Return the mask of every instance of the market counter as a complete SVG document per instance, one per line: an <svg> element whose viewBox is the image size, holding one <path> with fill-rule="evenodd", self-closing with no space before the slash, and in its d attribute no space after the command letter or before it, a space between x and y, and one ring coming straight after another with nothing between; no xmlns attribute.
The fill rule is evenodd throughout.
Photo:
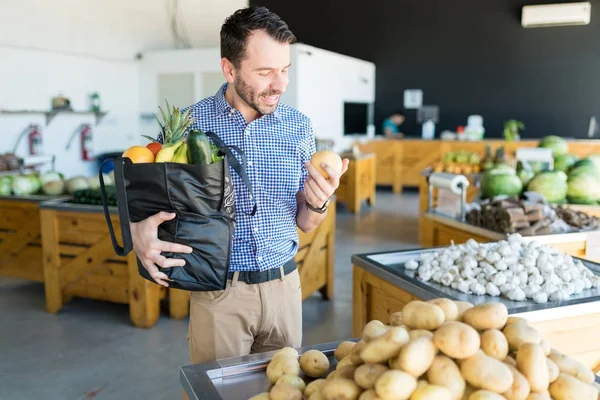
<svg viewBox="0 0 600 400"><path fill-rule="evenodd" d="M421 249L415 250L352 255L353 273L353 336L359 336L365 324L372 320L379 320L387 324L390 314L402 310L407 303L414 300L428 300L441 297L470 302L475 305L492 301L499 301L506 305L511 315L526 318L539 330L552 347L579 360L597 372L597 366L600 360L600 343L597 338L600 331L600 288L589 289L564 301L539 304L530 300L517 302L500 297L469 295L430 281L424 282L416 278L415 271L404 269L404 263L424 252L433 252L437 249ZM584 264L596 274L600 276L600 264L585 260Z"/></svg>
<svg viewBox="0 0 600 400"><path fill-rule="evenodd" d="M475 141L404 139L388 139L382 138L363 142L356 142L361 152L372 152L376 154L377 163L376 181L378 185L391 185L395 193L400 193L404 186L418 187L419 185L421 171L432 166L442 158L448 152L463 150L469 152L476 152L483 156L489 145L493 155L498 148L503 147L506 155L513 155L519 147L537 147L540 139L515 141L510 142L498 139ZM600 153L600 140L574 140L569 142L569 153L581 158L591 154Z"/></svg>
<svg viewBox="0 0 600 400"><path fill-rule="evenodd" d="M66 196L0 196L0 276L4 276L42 282L44 278L42 260L40 221L40 203L50 200L57 200L66 199Z"/></svg>

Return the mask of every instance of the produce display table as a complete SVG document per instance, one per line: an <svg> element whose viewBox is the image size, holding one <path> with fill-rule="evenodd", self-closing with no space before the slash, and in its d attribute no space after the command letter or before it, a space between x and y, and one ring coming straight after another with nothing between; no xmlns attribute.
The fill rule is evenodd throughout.
<svg viewBox="0 0 600 400"><path fill-rule="evenodd" d="M35 196L0 196L0 276L4 276L42 282L44 277L42 261L42 254L40 224L40 214L39 207L41 202L66 198L67 197Z"/></svg>
<svg viewBox="0 0 600 400"><path fill-rule="evenodd" d="M404 269L404 263L424 252L433 252L437 249L421 249L415 250L353 255L353 336L359 336L365 324L370 321L376 319L385 323L393 312L402 311L405 304L413 300L428 300L440 297L469 302L475 305L487 302L501 302L506 305L511 315L526 318L536 327L552 347L579 360L591 368L597 366L600 359L600 343L597 339L600 331L600 288L585 290L578 295L574 295L565 301L540 304L530 301L515 302L502 297L468 295L432 281L424 282L415 278L415 271ZM600 264L585 260L584 264L596 274L600 276Z"/></svg>
<svg viewBox="0 0 600 400"><path fill-rule="evenodd" d="M120 257L115 254L101 206L91 206L69 203L62 201L51 201L40 204L44 280L47 312L57 313L71 297L81 297L118 303L129 304L131 320L136 327L147 328L154 326L158 320L160 311L160 300L169 295L170 314L172 318L184 318L188 313L187 292L175 289L167 289L144 279L139 274L135 255L132 251L127 257ZM121 237L116 208L112 208L111 213L117 237Z"/></svg>
<svg viewBox="0 0 600 400"><path fill-rule="evenodd" d="M421 171L433 165L448 152L463 150L469 152L477 152L483 156L488 145L491 149L493 155L498 148L503 147L507 155L514 154L519 147L537 147L540 139L508 142L500 139L476 141L406 139L386 139L382 138L369 141L364 143L358 142L356 143L362 152L374 152L378 160L376 181L378 185L392 185L394 193L401 193L403 186L419 186ZM581 158L593 154L600 153L600 140L577 140L569 142L569 153Z"/></svg>
<svg viewBox="0 0 600 400"><path fill-rule="evenodd" d="M275 351L267 352L201 364L181 366L180 371L180 381L183 388L190 400L245 400L259 393L268 391L271 385L265 372L269 362ZM338 365L333 353L341 341L303 347L296 350L301 354L312 349L319 350L327 356L330 362L330 372Z"/></svg>
<svg viewBox="0 0 600 400"><path fill-rule="evenodd" d="M341 177L339 186L336 192L336 201L346 203L350 212L355 214L360 212L361 203L366 200L370 206L374 206L375 202L376 184L375 180L376 172L376 157L374 153L356 155L348 154L341 154L342 158L350 158L350 163L347 172Z"/></svg>
<svg viewBox="0 0 600 400"><path fill-rule="evenodd" d="M506 235L459 221L455 219L444 216L434 212L426 212L421 217L426 222L421 226L425 231L420 232L421 246L426 247L434 247L450 245L453 240L455 244L464 243L471 238L479 242L490 242L505 239ZM567 254L596 261L600 261L600 255L594 254L597 247L598 239L600 231L591 231L589 232L578 232L570 233L541 235L535 236L535 240L543 244L547 244L560 250Z"/></svg>

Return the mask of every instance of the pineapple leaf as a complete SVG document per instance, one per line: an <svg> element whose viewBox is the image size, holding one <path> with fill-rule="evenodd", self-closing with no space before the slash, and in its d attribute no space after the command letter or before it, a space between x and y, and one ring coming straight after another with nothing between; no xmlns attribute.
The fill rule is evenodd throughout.
<svg viewBox="0 0 600 400"><path fill-rule="evenodd" d="M181 115L178 109L174 108L172 118L173 120L171 125L174 131L176 131L180 129Z"/></svg>
<svg viewBox="0 0 600 400"><path fill-rule="evenodd" d="M155 139L157 138L150 137L152 136L144 135L140 135L143 137L151 141L152 142L159 142Z"/></svg>

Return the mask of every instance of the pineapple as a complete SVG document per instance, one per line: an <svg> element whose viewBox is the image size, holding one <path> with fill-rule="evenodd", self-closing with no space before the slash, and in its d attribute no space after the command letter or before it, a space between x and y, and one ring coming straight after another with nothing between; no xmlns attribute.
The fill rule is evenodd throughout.
<svg viewBox="0 0 600 400"><path fill-rule="evenodd" d="M174 106L171 108L165 99L167 114L159 105L159 109L162 117L162 121L155 115L156 118L161 128L163 146L156 156L155 162L168 162L172 161L175 155L175 151L180 147L183 142L184 137L193 120L189 109L183 113L181 113L180 109Z"/></svg>

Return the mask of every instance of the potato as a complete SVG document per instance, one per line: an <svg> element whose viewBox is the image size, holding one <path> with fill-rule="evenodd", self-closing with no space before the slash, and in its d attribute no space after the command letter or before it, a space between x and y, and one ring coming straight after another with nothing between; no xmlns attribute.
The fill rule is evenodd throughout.
<svg viewBox="0 0 600 400"><path fill-rule="evenodd" d="M508 356L502 361L508 365L512 366L516 368L517 366L516 360L512 357L510 356Z"/></svg>
<svg viewBox="0 0 600 400"><path fill-rule="evenodd" d="M321 392L315 392L306 400L325 400Z"/></svg>
<svg viewBox="0 0 600 400"><path fill-rule="evenodd" d="M331 372L327 375L326 380L328 380L332 379L336 377L338 372L339 371L335 370Z"/></svg>
<svg viewBox="0 0 600 400"><path fill-rule="evenodd" d="M383 400L394 400L409 399L410 395L414 392L417 386L417 382L416 378L409 374L398 370L389 370L382 374L376 382L375 387L376 394Z"/></svg>
<svg viewBox="0 0 600 400"><path fill-rule="evenodd" d="M469 384L467 382L466 388L465 386L465 391L463 395L462 400L468 400L471 395L477 391L477 388L475 388Z"/></svg>
<svg viewBox="0 0 600 400"><path fill-rule="evenodd" d="M408 332L409 336L409 339L412 340L418 337L426 336L425 337L433 338L433 332L432 332L428 330L420 329L416 329Z"/></svg>
<svg viewBox="0 0 600 400"><path fill-rule="evenodd" d="M258 394L248 399L249 400L270 400L270 393L266 392L264 392L259 394Z"/></svg>
<svg viewBox="0 0 600 400"><path fill-rule="evenodd" d="M368 342L384 334L384 333L390 328L378 320L372 320L364 326L362 333L362 339Z"/></svg>
<svg viewBox="0 0 600 400"><path fill-rule="evenodd" d="M317 379L307 384L305 389L304 392L305 397L308 397L315 392L319 392L323 389L322 388L326 381L325 379Z"/></svg>
<svg viewBox="0 0 600 400"><path fill-rule="evenodd" d="M286 383L282 383L276 385L271 388L270 393L270 400L302 400L303 396L301 391L296 387L290 384Z"/></svg>
<svg viewBox="0 0 600 400"><path fill-rule="evenodd" d="M461 366L461 372L466 381L475 387L486 390L492 391L498 393L503 393L507 391L512 387L514 378L508 366L500 361L488 356L483 351L479 351L474 355L464 360Z"/></svg>
<svg viewBox="0 0 600 400"><path fill-rule="evenodd" d="M417 389L423 386L426 386L430 384L426 381L427 380L422 379L421 379L417 381Z"/></svg>
<svg viewBox="0 0 600 400"><path fill-rule="evenodd" d="M507 340L504 334L501 331L494 329L484 331L481 335L481 349L489 356L497 359L502 361L507 357L509 348Z"/></svg>
<svg viewBox="0 0 600 400"><path fill-rule="evenodd" d="M444 386L429 384L431 385L424 385L419 387L414 391L410 397L410 400L452 400L453 396L449 389Z"/></svg>
<svg viewBox="0 0 600 400"><path fill-rule="evenodd" d="M360 396L358 400L380 400L375 391L376 390L371 389L371 390L364 391Z"/></svg>
<svg viewBox="0 0 600 400"><path fill-rule="evenodd" d="M342 341L338 346L334 352L334 356L337 361L340 361L348 355L352 349L356 344L356 342L348 341Z"/></svg>
<svg viewBox="0 0 600 400"><path fill-rule="evenodd" d="M540 341L540 345L542 346L545 356L547 356L550 354L551 350L551 348L548 342L542 337Z"/></svg>
<svg viewBox="0 0 600 400"><path fill-rule="evenodd" d="M427 301L427 303L434 304L440 307L444 313L445 317L445 321L455 321L458 317L458 308L454 301L446 298L438 298Z"/></svg>
<svg viewBox="0 0 600 400"><path fill-rule="evenodd" d="M549 393L547 392L537 393L533 392L525 399L528 400L552 400Z"/></svg>
<svg viewBox="0 0 600 400"><path fill-rule="evenodd" d="M362 390L353 380L349 379L340 378L336 378L327 381L322 388L321 394L325 400L357 400L362 391Z"/></svg>
<svg viewBox="0 0 600 400"><path fill-rule="evenodd" d="M527 324L517 322L509 325L504 328L503 332L508 342L509 349L516 352L522 344L527 343L539 344L542 338L538 330L532 326Z"/></svg>
<svg viewBox="0 0 600 400"><path fill-rule="evenodd" d="M352 361L351 357L349 356L346 357L340 361L338 363L336 366L336 370L349 365L355 365Z"/></svg>
<svg viewBox="0 0 600 400"><path fill-rule="evenodd" d="M470 357L476 353L480 346L480 337L477 331L468 325L464 323L456 321L445 322L433 335L433 342L440 351L451 358L462 359Z"/></svg>
<svg viewBox="0 0 600 400"><path fill-rule="evenodd" d="M409 341L408 332L402 327L392 327L382 336L370 342L367 342L360 354L361 359L366 363L382 363L387 361L391 358L397 356L400 352L401 347Z"/></svg>
<svg viewBox="0 0 600 400"><path fill-rule="evenodd" d="M403 325L402 318L402 312L396 312L391 314L389 320L389 324L392 326L399 326Z"/></svg>
<svg viewBox="0 0 600 400"><path fill-rule="evenodd" d="M411 329L419 329L434 330L441 326L445 321L445 315L443 311L439 306L416 300L405 305L402 311L402 323Z"/></svg>
<svg viewBox="0 0 600 400"><path fill-rule="evenodd" d="M548 357L558 368L560 372L570 375L585 383L592 384L594 381L594 374L591 369L581 362L563 354L553 349L548 356Z"/></svg>
<svg viewBox="0 0 600 400"><path fill-rule="evenodd" d="M350 352L349 357L353 364L358 365L362 364L364 362L361 357L362 350L364 349L367 343L367 342L361 339L361 340L357 342Z"/></svg>
<svg viewBox="0 0 600 400"><path fill-rule="evenodd" d="M465 311L475 306L471 303L469 302L459 301L455 301L453 302L457 305L457 309L458 313L457 316L457 320L462 321L462 318Z"/></svg>
<svg viewBox="0 0 600 400"><path fill-rule="evenodd" d="M478 390L474 392L468 397L468 400L506 400L503 396L491 391L483 390Z"/></svg>
<svg viewBox="0 0 600 400"><path fill-rule="evenodd" d="M437 350L431 338L425 337L418 337L403 346L398 357L391 362L391 367L395 369L400 369L408 373L417 378L426 372L430 367L436 354Z"/></svg>
<svg viewBox="0 0 600 400"><path fill-rule="evenodd" d="M382 364L364 364L356 368L354 375L354 380L361 388L366 389L373 389L376 381L383 373L389 370L388 367Z"/></svg>
<svg viewBox="0 0 600 400"><path fill-rule="evenodd" d="M267 376L272 383L276 383L279 378L283 375L299 375L300 371L300 364L296 358L285 355L281 355L272 359L268 365L266 371Z"/></svg>
<svg viewBox="0 0 600 400"><path fill-rule="evenodd" d="M523 318L513 316L509 316L507 319L505 326L507 326L513 323L524 323L529 324L529 321Z"/></svg>
<svg viewBox="0 0 600 400"><path fill-rule="evenodd" d="M553 399L558 400L597 400L598 396L598 391L593 385L585 383L571 375L561 372L555 382L552 383L549 388L549 392Z"/></svg>
<svg viewBox="0 0 600 400"><path fill-rule="evenodd" d="M276 385L280 384L285 383L289 384L297 388L302 392L304 392L306 385L303 379L296 375L283 375L277 380Z"/></svg>
<svg viewBox="0 0 600 400"><path fill-rule="evenodd" d="M427 380L432 384L445 386L451 391L453 400L460 400L464 393L466 384L460 370L452 359L442 355L439 355L435 357L431 366L427 372Z"/></svg>
<svg viewBox="0 0 600 400"><path fill-rule="evenodd" d="M493 329L502 329L506 323L508 316L508 310L504 304L496 302L489 303L486 303L475 306L465 311L463 315L463 322L467 323L477 330L482 331Z"/></svg>
<svg viewBox="0 0 600 400"><path fill-rule="evenodd" d="M544 392L548 390L549 380L548 369L542 347L538 344L529 343L525 343L520 346L516 356L517 368L527 379L533 392Z"/></svg>
<svg viewBox="0 0 600 400"><path fill-rule="evenodd" d="M318 378L322 376L329 371L330 364L328 358L322 352L318 350L312 349L304 352L300 358L300 367L304 373L306 375L311 377Z"/></svg>
<svg viewBox="0 0 600 400"><path fill-rule="evenodd" d="M502 394L508 400L525 400L530 393L531 389L528 381L526 377L520 372L516 368L509 365L510 370L513 375L513 386L506 392Z"/></svg>
<svg viewBox="0 0 600 400"><path fill-rule="evenodd" d="M359 366L353 365L349 365L337 370L337 373L335 377L336 378L341 378L353 380L354 378L355 372L358 367Z"/></svg>
<svg viewBox="0 0 600 400"><path fill-rule="evenodd" d="M548 367L548 371L549 381L551 383L555 381L558 377L560 371L557 366L553 361L548 358L546 358L546 362Z"/></svg>
<svg viewBox="0 0 600 400"><path fill-rule="evenodd" d="M295 349L291 347L285 347L279 350L278 350L273 354L272 358L275 358L276 356L285 355L294 358L298 359L299 355L298 351Z"/></svg>

